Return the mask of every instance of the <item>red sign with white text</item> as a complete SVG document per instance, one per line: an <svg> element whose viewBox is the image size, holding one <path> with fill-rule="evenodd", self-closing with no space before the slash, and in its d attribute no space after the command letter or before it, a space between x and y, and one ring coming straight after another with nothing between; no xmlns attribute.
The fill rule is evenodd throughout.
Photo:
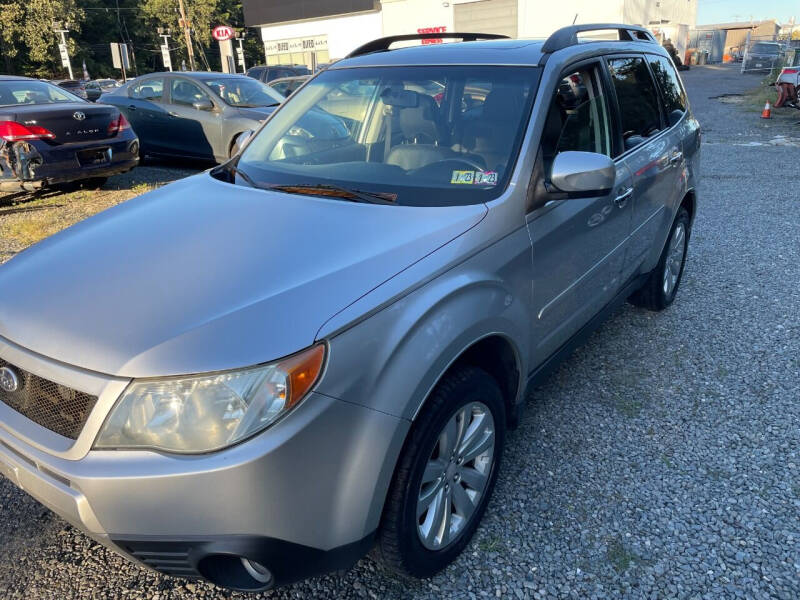
<svg viewBox="0 0 800 600"><path fill-rule="evenodd" d="M436 27L430 27L418 28L417 32L421 34L424 33L442 33L446 32L446 26L438 26ZM430 44L440 44L444 41L440 38L421 39L421 44L425 45Z"/></svg>
<svg viewBox="0 0 800 600"><path fill-rule="evenodd" d="M224 41L229 40L233 38L235 34L233 27L221 25L216 27L212 31L212 36L215 40L220 41Z"/></svg>

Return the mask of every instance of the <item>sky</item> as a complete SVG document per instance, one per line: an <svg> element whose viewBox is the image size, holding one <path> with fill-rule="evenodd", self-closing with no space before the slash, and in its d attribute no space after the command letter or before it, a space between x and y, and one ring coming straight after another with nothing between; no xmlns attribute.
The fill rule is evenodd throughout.
<svg viewBox="0 0 800 600"><path fill-rule="evenodd" d="M776 19L780 22L786 22L792 16L796 16L796 21L800 22L800 0L698 0L697 24L707 24L736 21L749 21L751 17L755 20Z"/></svg>

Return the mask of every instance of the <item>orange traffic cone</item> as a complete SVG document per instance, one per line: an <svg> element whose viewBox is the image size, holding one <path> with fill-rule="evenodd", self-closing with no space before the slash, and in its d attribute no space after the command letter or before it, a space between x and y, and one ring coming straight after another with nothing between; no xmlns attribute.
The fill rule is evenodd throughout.
<svg viewBox="0 0 800 600"><path fill-rule="evenodd" d="M761 115L761 118L767 119L771 118L771 110L770 103L767 101Z"/></svg>

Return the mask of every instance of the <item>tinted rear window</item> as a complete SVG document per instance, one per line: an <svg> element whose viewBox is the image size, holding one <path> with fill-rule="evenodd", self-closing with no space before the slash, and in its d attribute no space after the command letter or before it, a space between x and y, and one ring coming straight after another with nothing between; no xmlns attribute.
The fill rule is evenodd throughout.
<svg viewBox="0 0 800 600"><path fill-rule="evenodd" d="M83 100L65 90L46 82L33 80L21 80L17 81L0 81L0 105L49 104L63 102L83 102Z"/></svg>

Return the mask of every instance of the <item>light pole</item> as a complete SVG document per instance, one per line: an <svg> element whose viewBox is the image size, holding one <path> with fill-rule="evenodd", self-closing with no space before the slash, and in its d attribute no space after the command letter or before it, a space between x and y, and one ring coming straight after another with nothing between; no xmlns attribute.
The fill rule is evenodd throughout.
<svg viewBox="0 0 800 600"><path fill-rule="evenodd" d="M243 48L244 34L240 35L242 36L236 38L239 44L238 49L238 54L239 62L242 68L243 74L246 70L246 66L244 53Z"/></svg>
<svg viewBox="0 0 800 600"><path fill-rule="evenodd" d="M159 26L158 31L159 36L163 38L162 53L162 58L164 62L164 66L168 68L169 71L172 71L171 58L169 48L170 28L165 29L160 27Z"/></svg>
<svg viewBox="0 0 800 600"><path fill-rule="evenodd" d="M69 77L70 79L74 79L73 73L69 56L66 35L69 31L67 28L69 23L64 23L64 29L60 28L60 23L54 20L53 25L55 33L60 34L61 42L59 46L60 55L62 60L62 66L64 66L68 69Z"/></svg>

